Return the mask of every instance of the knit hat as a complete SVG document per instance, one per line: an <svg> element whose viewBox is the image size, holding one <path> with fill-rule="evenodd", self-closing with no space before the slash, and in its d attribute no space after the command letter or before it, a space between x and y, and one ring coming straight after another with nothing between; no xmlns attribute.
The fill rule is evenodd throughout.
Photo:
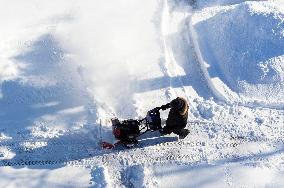
<svg viewBox="0 0 284 188"><path fill-rule="evenodd" d="M171 108L173 108L173 109L181 111L182 110L184 106L184 102L181 98L177 97L177 98L173 100L170 102Z"/></svg>

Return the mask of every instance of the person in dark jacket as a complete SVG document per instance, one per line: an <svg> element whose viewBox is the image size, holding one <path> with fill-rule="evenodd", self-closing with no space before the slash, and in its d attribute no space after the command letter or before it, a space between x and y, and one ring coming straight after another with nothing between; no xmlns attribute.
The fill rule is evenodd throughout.
<svg viewBox="0 0 284 188"><path fill-rule="evenodd" d="M170 108L170 109L167 120L166 121L166 126L161 130L160 131L161 135L169 134L173 132L174 133L180 136L179 137L179 138L183 138L187 136L189 132L189 130L187 129L185 129L187 123L188 115L188 109L189 107L185 99L181 97L177 97L177 98L173 100L169 103L161 106L160 109L165 110Z"/></svg>

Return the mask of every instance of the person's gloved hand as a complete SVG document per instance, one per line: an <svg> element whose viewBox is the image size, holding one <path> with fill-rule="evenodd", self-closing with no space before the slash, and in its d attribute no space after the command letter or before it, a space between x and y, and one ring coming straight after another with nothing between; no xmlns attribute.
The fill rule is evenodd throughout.
<svg viewBox="0 0 284 188"><path fill-rule="evenodd" d="M163 105L159 108L162 109L163 111L169 108L169 105Z"/></svg>
<svg viewBox="0 0 284 188"><path fill-rule="evenodd" d="M162 108L159 107L156 107L152 110L154 111L158 111Z"/></svg>

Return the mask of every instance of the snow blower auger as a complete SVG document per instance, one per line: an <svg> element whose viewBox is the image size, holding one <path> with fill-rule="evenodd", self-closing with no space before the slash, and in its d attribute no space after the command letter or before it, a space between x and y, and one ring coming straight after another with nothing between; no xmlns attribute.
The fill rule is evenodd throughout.
<svg viewBox="0 0 284 188"><path fill-rule="evenodd" d="M121 121L116 118L112 119L112 126L113 134L118 141L114 144L113 144L106 142L102 142L102 148L107 149L111 149L121 144L128 148L130 148L138 144L138 142L137 137L138 137L144 134L149 131L155 131L160 130L162 129L161 124L161 120L160 115L159 108L155 108L147 112L147 116L144 118L140 120L136 120L132 119L124 120Z"/></svg>

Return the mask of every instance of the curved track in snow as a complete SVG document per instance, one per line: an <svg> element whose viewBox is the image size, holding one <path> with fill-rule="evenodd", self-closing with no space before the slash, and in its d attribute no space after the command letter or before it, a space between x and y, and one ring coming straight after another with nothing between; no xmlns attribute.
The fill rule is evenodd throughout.
<svg viewBox="0 0 284 188"><path fill-rule="evenodd" d="M269 156L263 155L266 151L267 140L271 143L275 142L284 142L284 138L280 138L276 137L269 140L267 139L262 143L260 138L243 137L236 135L229 135L223 130L218 134L219 136L215 138L211 138L209 143L206 137L207 132L195 132L197 130L192 130L195 134L194 138L202 138L197 141L192 138L187 138L183 140L178 140L174 137L153 137L149 139L140 140L138 147L130 149L120 148L112 150L107 150L95 149L97 142L91 142L82 137L75 142L71 142L58 140L51 141L42 139L29 141L24 140L20 141L1 142L0 147L9 147L12 151L17 152L17 156L11 159L3 159L0 163L1 166L32 166L49 164L50 165L76 165L80 166L114 164L118 161L120 165L127 164L138 164L145 165L157 162L174 162L190 164L197 164L205 160L209 160L214 163L219 160L227 160L233 162L234 159L243 160L252 160L251 158L259 156L259 158L264 159ZM196 122L191 125L202 129L202 127L221 127L224 126L212 123L205 123ZM64 155L58 151L65 150ZM281 150L279 150L278 154L281 154Z"/></svg>
<svg viewBox="0 0 284 188"><path fill-rule="evenodd" d="M188 98L192 96L196 93L198 97L202 97L206 99L214 98L216 101L223 102L228 106L236 105L251 108L261 107L280 110L284 108L282 103L270 103L251 101L242 98L236 93L232 91L221 81L210 76L198 44L198 36L192 24L192 16L194 13L191 8L184 8L180 10L177 3L170 1L164 1L164 4L162 16L162 26L161 30L162 32L165 61L163 69L166 74L170 79L170 86L168 89L168 93L172 93L171 95L177 96L180 95ZM191 86L193 90L191 90L186 86Z"/></svg>
<svg viewBox="0 0 284 188"><path fill-rule="evenodd" d="M173 2L171 6L176 9L170 10L169 5L167 0L164 3L162 18L162 29L163 43L165 58L165 66L166 73L170 78L170 86L174 88L177 84L185 94L178 93L176 88L176 95L182 95L188 98L193 94L192 91L187 91L186 86L191 86L196 93L200 96L206 98L204 99L214 98L221 101L225 101L225 98L218 91L211 82L208 74L203 64L201 53L199 50L196 40L196 35L193 28L191 22L192 9L189 6L187 10L182 10L185 12L178 12L178 8ZM177 29L176 34L171 31ZM171 87L169 90L171 91Z"/></svg>

